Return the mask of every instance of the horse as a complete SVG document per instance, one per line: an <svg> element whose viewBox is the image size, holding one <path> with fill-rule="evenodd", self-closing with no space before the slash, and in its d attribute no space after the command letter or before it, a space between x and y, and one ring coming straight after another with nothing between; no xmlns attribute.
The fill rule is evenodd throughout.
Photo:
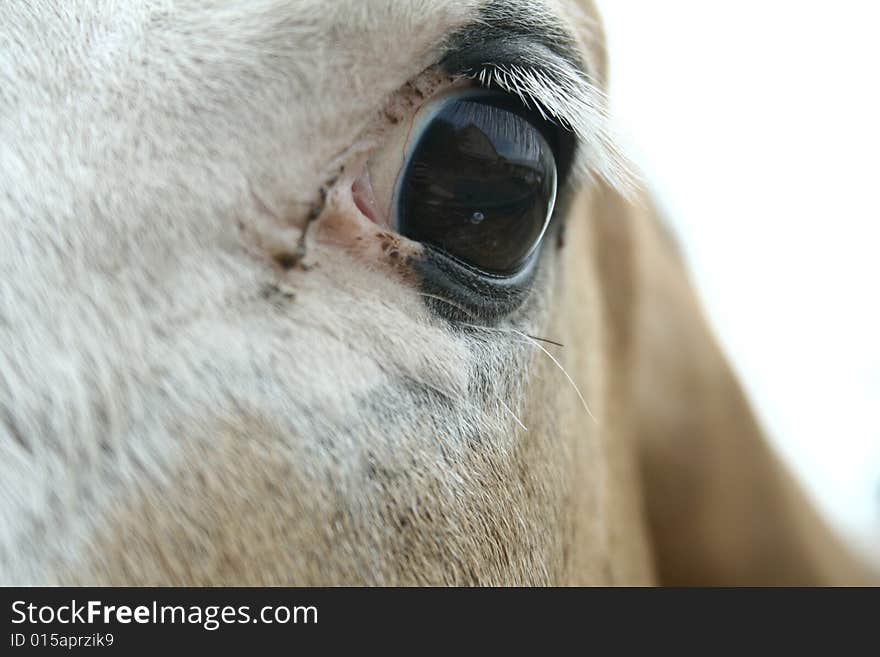
<svg viewBox="0 0 880 657"><path fill-rule="evenodd" d="M607 103L608 65L600 15L590 0L98 0L34 0L0 7L0 581L28 585L519 585L832 584L864 582L864 571L825 524L767 443L744 394L703 315L668 221L614 139Z"/></svg>

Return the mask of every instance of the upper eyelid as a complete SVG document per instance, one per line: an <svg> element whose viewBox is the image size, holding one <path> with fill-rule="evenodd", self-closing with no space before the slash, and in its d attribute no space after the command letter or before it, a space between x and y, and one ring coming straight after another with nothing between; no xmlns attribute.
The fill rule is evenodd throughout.
<svg viewBox="0 0 880 657"><path fill-rule="evenodd" d="M518 61L513 57L506 57L507 61L478 60L456 73L477 81L483 86L496 88L518 96L525 105L532 106L546 119L560 124L574 134L577 147L574 170L588 177L597 177L627 196L636 188L636 179L628 159L619 147L610 126L607 96L583 71L555 53L540 47Z"/></svg>
<svg viewBox="0 0 880 657"><path fill-rule="evenodd" d="M466 44L460 47L452 47L439 63L449 74L469 77L488 87L490 81L501 82L500 78L492 80L493 75L507 77L506 84L497 84L506 91L517 93L524 102L528 100L545 106L556 119L564 119L563 108L550 105L553 100L552 93L523 94L522 78L527 75L539 76L543 85L550 89L572 80L579 80L585 85L589 85L589 74L574 52L566 48L552 50L542 41L536 38L520 35L505 35L505 38Z"/></svg>
<svg viewBox="0 0 880 657"><path fill-rule="evenodd" d="M548 25L535 26L525 23L496 24L470 26L449 39L446 51L438 64L449 75L471 78L486 87L492 87L518 96L524 104L534 108L548 120L560 124L574 134L576 147L574 170L575 175L599 178L626 195L636 188L634 175L628 159L622 153L610 127L607 98L572 39L559 28Z"/></svg>

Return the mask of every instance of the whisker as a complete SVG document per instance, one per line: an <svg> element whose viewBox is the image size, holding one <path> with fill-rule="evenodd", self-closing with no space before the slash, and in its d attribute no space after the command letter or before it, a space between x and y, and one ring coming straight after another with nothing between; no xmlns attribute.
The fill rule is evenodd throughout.
<svg viewBox="0 0 880 657"><path fill-rule="evenodd" d="M564 375L577 394L583 407L594 423L599 424L576 383L557 359L538 342L526 334L512 328L492 327L484 327L473 325L467 325L473 328L487 330L487 331L510 332L520 336L528 343L540 349L554 364Z"/></svg>
<svg viewBox="0 0 880 657"><path fill-rule="evenodd" d="M593 414L579 388L572 378L565 369L554 356L539 343L529 338L529 336L514 329L509 329L528 340L538 348L546 355L547 355L556 366L563 374L574 389L580 400L583 407L595 424L598 424L598 422L594 414Z"/></svg>
<svg viewBox="0 0 880 657"><path fill-rule="evenodd" d="M436 295L421 292L417 293L421 296L439 301L463 313L472 319L479 319L476 315L470 312L464 307L438 295L437 295ZM563 348L566 346L559 342L549 339L529 334L527 337L542 342Z"/></svg>
<svg viewBox="0 0 880 657"><path fill-rule="evenodd" d="M534 340L554 345L563 348L566 346L561 343L549 339L531 335L532 334L527 334L528 337Z"/></svg>
<svg viewBox="0 0 880 657"><path fill-rule="evenodd" d="M463 324L475 329L482 330L504 332L511 332L522 337L525 341L541 350L563 374L576 393L584 409L595 424L599 424L597 420L576 383L555 357L539 343L543 342L564 348L563 344L555 341L526 334L512 328L490 327L471 324ZM458 310L473 319L478 319L475 315L459 305L443 297L419 291L420 296L433 299L446 304ZM524 430L529 431L526 427L507 406L504 407ZM499 402L503 404L499 397Z"/></svg>
<svg viewBox="0 0 880 657"><path fill-rule="evenodd" d="M528 432L528 429L512 410L506 405L499 396L497 399L499 403L511 416L515 421L524 431Z"/></svg>

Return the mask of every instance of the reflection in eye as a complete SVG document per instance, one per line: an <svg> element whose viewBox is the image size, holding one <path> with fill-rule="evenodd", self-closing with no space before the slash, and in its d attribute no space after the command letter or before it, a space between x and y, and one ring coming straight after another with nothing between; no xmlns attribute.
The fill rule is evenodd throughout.
<svg viewBox="0 0 880 657"><path fill-rule="evenodd" d="M527 117L528 111L507 94L482 92L445 99L418 136L399 181L397 193L397 228L402 234L440 249L461 261L488 273L500 275L511 274L523 265L539 244L553 210L556 195L557 173L553 150L540 130Z"/></svg>

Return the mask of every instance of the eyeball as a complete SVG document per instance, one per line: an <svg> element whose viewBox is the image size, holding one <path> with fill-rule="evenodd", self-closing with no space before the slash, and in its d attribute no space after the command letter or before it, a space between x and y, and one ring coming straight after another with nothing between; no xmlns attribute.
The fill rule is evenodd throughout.
<svg viewBox="0 0 880 657"><path fill-rule="evenodd" d="M557 189L557 162L545 131L534 118L534 113L509 94L485 90L471 90L437 100L420 122L418 130L411 136L392 202L392 209L397 232L440 251L460 262L493 276L510 276L522 269L541 242L553 212Z"/></svg>

